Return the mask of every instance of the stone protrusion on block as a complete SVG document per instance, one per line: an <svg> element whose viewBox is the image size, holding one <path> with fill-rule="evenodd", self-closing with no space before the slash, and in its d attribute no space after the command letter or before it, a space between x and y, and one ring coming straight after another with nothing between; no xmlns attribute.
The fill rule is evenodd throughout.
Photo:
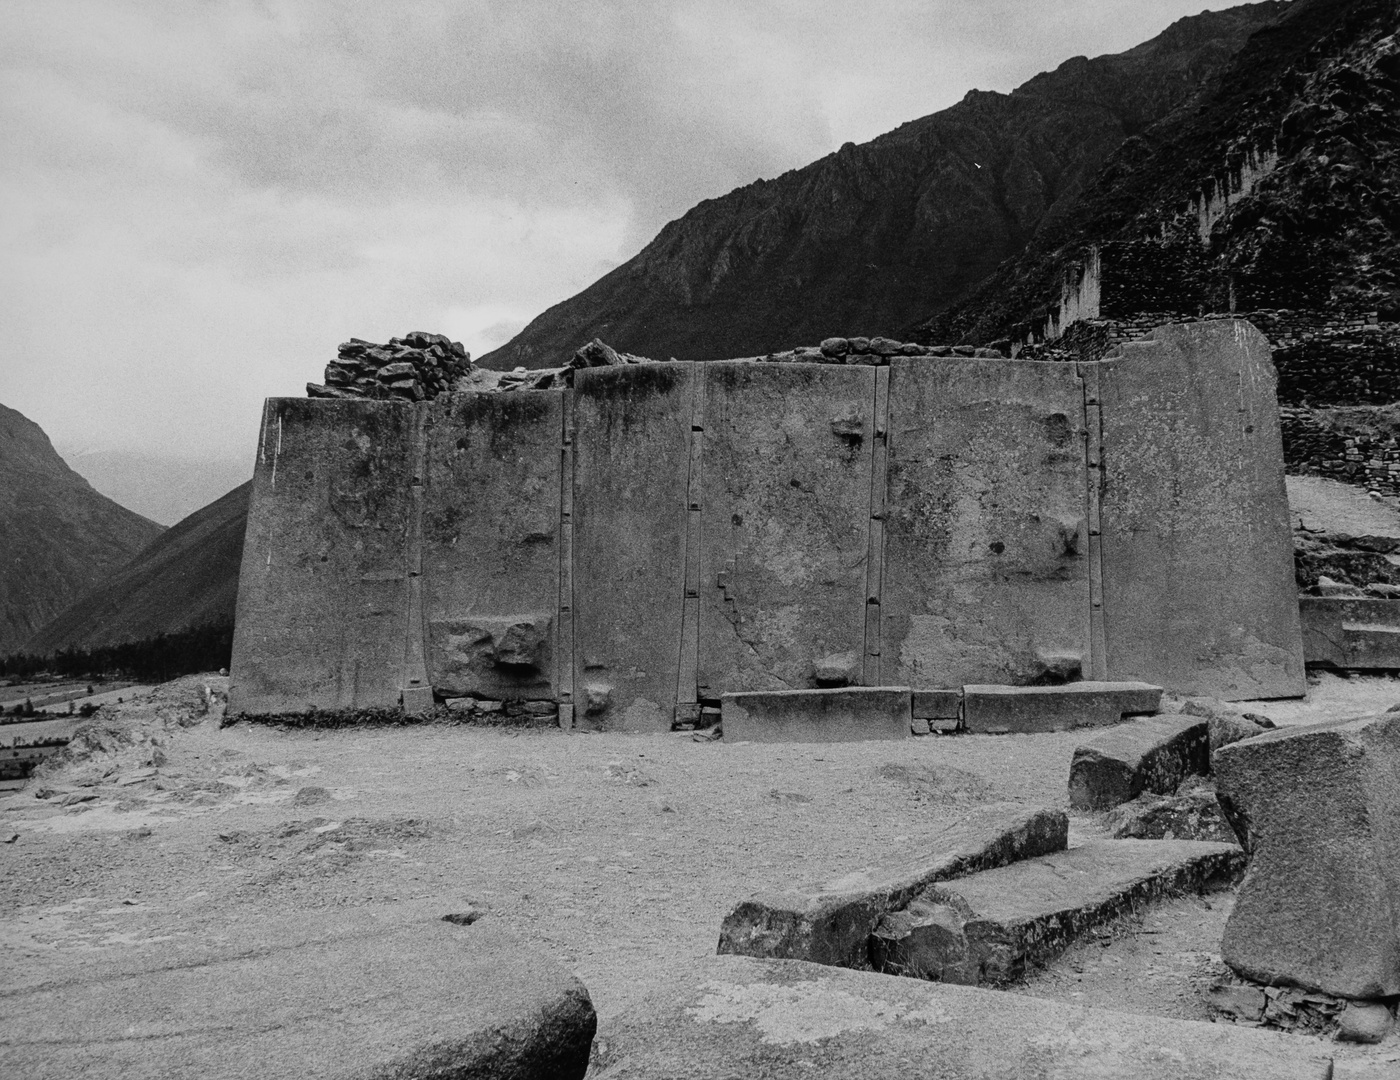
<svg viewBox="0 0 1400 1080"><path fill-rule="evenodd" d="M1344 997L1367 999L1400 994L1400 714L1384 714L1320 725L1274 731L1222 748L1215 758L1218 798L1252 860L1222 938L1221 955L1234 970L1256 982L1294 985Z"/></svg>
<svg viewBox="0 0 1400 1080"><path fill-rule="evenodd" d="M1210 763L1207 721L1198 717L1166 715L1140 718L1096 733L1074 751L1068 782L1070 806L1082 810L1106 810L1144 794L1172 795L1186 776L1208 774Z"/></svg>
<svg viewBox="0 0 1400 1080"><path fill-rule="evenodd" d="M1400 600L1345 597L1304 597L1298 599L1305 661L1309 663L1350 669L1400 668Z"/></svg>
<svg viewBox="0 0 1400 1080"><path fill-rule="evenodd" d="M1244 854L1236 845L1178 840L1108 840L1092 842L1041 858L1018 862L929 887L921 896L929 902L945 904L964 914L963 930L978 968L980 984L998 985L1020 978L1028 965L1046 962L1088 931L1161 896L1187 892L1203 892L1232 885L1244 868Z"/></svg>
<svg viewBox="0 0 1400 1080"><path fill-rule="evenodd" d="M1163 688L1144 683L1085 681L1057 686L1011 686L984 684L964 685L964 725L968 731L980 733L1019 733L1057 731L1119 723L1124 715L1156 713L1160 704Z"/></svg>
<svg viewBox="0 0 1400 1080"><path fill-rule="evenodd" d="M1326 1046L1279 1032L1108 1011L1026 996L779 960L722 956L701 958L671 973L621 1014L604 1022L594 1046L589 1075L622 1078L765 1076L766 1080L808 1080L813 1077L870 1080L917 1077L1041 1080L1050 1077L1084 1080L1322 1080L1332 1076L1332 1062Z"/></svg>
<svg viewBox="0 0 1400 1080"><path fill-rule="evenodd" d="M718 953L797 959L845 967L867 967L869 937L885 914L903 908L930 884L989 868L1065 849L1069 822L1064 812L1030 808L1017 804L990 804L969 810L961 819L931 830L921 838L922 853L902 860L859 870L838 879L787 891L758 894L737 904L722 921Z"/></svg>
<svg viewBox="0 0 1400 1080"><path fill-rule="evenodd" d="M721 697L722 722L727 742L832 742L903 739L911 736L910 692L908 688L892 687L871 688L853 688L726 693Z"/></svg>
<svg viewBox="0 0 1400 1080"><path fill-rule="evenodd" d="M870 939L870 959L872 968L882 973L964 985L977 985L979 980L978 966L964 930L965 916L952 906L916 899L905 910L888 914L883 917Z"/></svg>
<svg viewBox="0 0 1400 1080"><path fill-rule="evenodd" d="M955 720L960 716L962 695L960 689L937 689L933 690L913 690L911 697L911 710L914 718L929 720Z"/></svg>

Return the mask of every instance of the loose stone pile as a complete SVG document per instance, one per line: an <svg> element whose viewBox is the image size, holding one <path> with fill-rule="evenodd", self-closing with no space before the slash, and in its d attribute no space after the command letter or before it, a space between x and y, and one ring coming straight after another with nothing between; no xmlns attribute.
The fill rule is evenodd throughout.
<svg viewBox="0 0 1400 1080"><path fill-rule="evenodd" d="M472 369L471 358L460 343L451 341L443 335L414 331L401 338L395 337L383 346L354 337L339 346L337 360L325 366L325 385L308 383L307 389L309 397L424 400L452 390L459 380L469 375Z"/></svg>

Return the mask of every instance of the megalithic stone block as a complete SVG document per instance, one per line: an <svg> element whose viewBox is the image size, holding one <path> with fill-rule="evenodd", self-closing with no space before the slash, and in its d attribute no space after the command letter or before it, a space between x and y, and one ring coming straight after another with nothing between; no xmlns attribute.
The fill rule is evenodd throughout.
<svg viewBox="0 0 1400 1080"><path fill-rule="evenodd" d="M1234 970L1257 982L1294 985L1350 998L1374 998L1400 994L1400 713L1382 715L1307 727L1275 730L1220 749L1215 756L1218 797L1252 859L1222 939L1221 955Z"/></svg>
<svg viewBox="0 0 1400 1080"><path fill-rule="evenodd" d="M1075 750L1069 773L1069 798L1072 808L1101 811L1131 800L1146 792L1161 795L1173 794L1183 779L1192 774L1207 775L1210 765L1208 720L1198 717L1171 715L1142 718L1097 732Z"/></svg>
<svg viewBox="0 0 1400 1080"><path fill-rule="evenodd" d="M736 905L723 920L718 953L795 959L846 967L865 967L869 965L868 940L883 915L901 909L929 885L981 870L1065 849L1069 821L1064 812L1029 808L1019 804L988 804L933 829L921 839L922 851L904 860L862 869L835 880L782 892L760 893Z"/></svg>
<svg viewBox="0 0 1400 1080"><path fill-rule="evenodd" d="M901 739L911 736L910 689L850 687L837 689L766 691L724 694L721 699L722 720L726 741L779 742L832 742Z"/></svg>
<svg viewBox="0 0 1400 1080"><path fill-rule="evenodd" d="M964 725L968 731L978 733L1021 733L1071 730L1080 727L1093 727L1118 723L1125 714L1155 713L1158 709L1163 691L1161 687L1135 682L1101 682L1085 681L1058 686L1016 686L971 684L964 687Z"/></svg>

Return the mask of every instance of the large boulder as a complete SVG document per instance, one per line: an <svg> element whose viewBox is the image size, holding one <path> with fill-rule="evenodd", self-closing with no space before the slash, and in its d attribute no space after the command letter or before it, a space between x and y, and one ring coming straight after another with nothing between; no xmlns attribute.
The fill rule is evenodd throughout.
<svg viewBox="0 0 1400 1080"><path fill-rule="evenodd" d="M1257 982L1294 985L1350 998L1374 998L1400 994L1400 714L1388 714L1270 732L1222 748L1215 756L1218 795L1223 809L1252 859L1222 940L1222 956L1235 971Z"/></svg>
<svg viewBox="0 0 1400 1080"><path fill-rule="evenodd" d="M1208 722L1198 717L1166 715L1142 718L1096 732L1074 751L1068 783L1070 805L1077 809L1104 810L1132 800L1143 794L1172 795L1187 777L1209 772Z"/></svg>

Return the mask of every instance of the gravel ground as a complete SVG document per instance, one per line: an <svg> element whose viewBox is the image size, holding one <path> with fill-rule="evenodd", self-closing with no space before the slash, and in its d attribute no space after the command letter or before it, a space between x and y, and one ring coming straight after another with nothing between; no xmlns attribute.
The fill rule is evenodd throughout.
<svg viewBox="0 0 1400 1080"><path fill-rule="evenodd" d="M585 981L602 1019L614 1015L694 958L714 951L721 918L732 903L756 890L825 878L918 850L921 831L982 801L1007 800L1066 808L1065 779L1079 733L1026 736L932 736L901 742L793 745L698 742L687 733L646 736L436 725L315 731L242 724L220 729L218 706L205 713L204 685L220 693L226 681L212 676L177 681L98 715L107 728L106 747L0 802L0 938L12 987L50 981L104 950L156 949L176 936L217 935L229 924L251 925L270 912L409 903L455 912L472 905L550 952ZM1220 970L1217 949L1229 894L1189 899L1152 908L1146 920L1077 947L1018 989L1022 992L1132 1011L1204 1018L1200 991ZM1359 703L1400 700L1395 680L1327 679L1316 688L1312 720ZM1104 834L1097 816L1074 816L1070 842Z"/></svg>

